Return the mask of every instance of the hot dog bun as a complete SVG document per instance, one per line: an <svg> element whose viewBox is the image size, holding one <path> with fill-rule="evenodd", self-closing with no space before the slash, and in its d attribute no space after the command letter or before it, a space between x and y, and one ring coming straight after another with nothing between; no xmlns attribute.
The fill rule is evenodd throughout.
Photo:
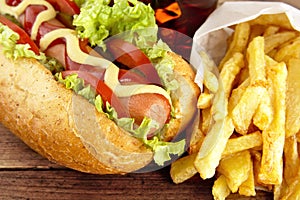
<svg viewBox="0 0 300 200"><path fill-rule="evenodd" d="M140 141L118 127L114 122L107 118L105 114L97 112L93 105L81 97L68 90L61 84L56 81L51 73L47 69L34 59L26 59L10 60L0 53L0 122L21 139L29 146L38 153L52 161L62 165L79 171L98 174L121 174L135 171L145 166L153 160L153 153L147 148ZM196 100L199 94L199 88L193 81L194 73L190 66L181 57L171 52L170 54L178 64L174 69L180 85L179 89L171 95L177 115L177 118L171 121L166 131L166 139L170 140L180 131L187 127L188 123L194 116L196 104ZM2 52L2 48L0 45L0 52Z"/></svg>
<svg viewBox="0 0 300 200"><path fill-rule="evenodd" d="M176 118L170 122L170 125L164 134L165 140L169 141L173 138L179 133L186 129L192 119L195 117L197 100L200 93L199 87L194 83L195 74L193 70L189 64L179 55L173 52L169 52L169 54L172 58L176 64L174 67L174 71L175 79L179 82L179 86L177 90L171 92L171 96L174 108L175 108Z"/></svg>

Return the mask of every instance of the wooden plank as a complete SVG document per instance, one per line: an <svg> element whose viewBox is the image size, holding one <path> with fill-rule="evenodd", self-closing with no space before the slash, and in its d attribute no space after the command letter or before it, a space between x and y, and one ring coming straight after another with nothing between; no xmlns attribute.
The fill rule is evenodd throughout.
<svg viewBox="0 0 300 200"><path fill-rule="evenodd" d="M21 141L0 124L0 199L101 199L174 199L212 199L211 190L213 183L213 179L202 181L198 175L187 181L181 184L176 185L172 181L169 174L169 167L150 173L139 173L124 175L99 175L87 174L67 169L63 167L50 162L33 151ZM257 196L252 198L235 195L231 195L228 199L245 199L243 200L258 199L263 200L272 199L271 193L258 192Z"/></svg>
<svg viewBox="0 0 300 200"><path fill-rule="evenodd" d="M182 184L176 185L172 183L168 175L168 167L162 170L145 174L113 175L105 175L101 176L81 173L69 170L52 170L30 171L0 171L0 198L7 199L94 199L105 199L109 200L122 199L182 199L213 199L211 195L211 188L213 183L213 179L204 181L200 180L199 176L196 176ZM273 198L265 193L258 193L256 197L241 197L236 195L232 195L227 199L235 199L239 198L245 200L260 199L260 200Z"/></svg>

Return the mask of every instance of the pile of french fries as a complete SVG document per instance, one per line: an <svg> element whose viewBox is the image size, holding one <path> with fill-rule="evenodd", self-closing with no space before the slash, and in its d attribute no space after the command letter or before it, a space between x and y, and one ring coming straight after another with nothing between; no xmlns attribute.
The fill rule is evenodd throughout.
<svg viewBox="0 0 300 200"><path fill-rule="evenodd" d="M174 183L181 183L197 174L203 179L216 178L211 192L215 199L226 199L230 194L235 193L246 196L255 196L258 189L273 192L275 199L300 199L300 193L300 101L300 32L293 29L286 14L262 15L253 20L241 23L231 27L234 31L232 35L228 40L228 47L226 53L217 67L205 52L199 52L205 65L204 90L198 100L198 106L201 111L201 121L197 133L192 136L188 155L179 159L172 164L170 173Z"/></svg>

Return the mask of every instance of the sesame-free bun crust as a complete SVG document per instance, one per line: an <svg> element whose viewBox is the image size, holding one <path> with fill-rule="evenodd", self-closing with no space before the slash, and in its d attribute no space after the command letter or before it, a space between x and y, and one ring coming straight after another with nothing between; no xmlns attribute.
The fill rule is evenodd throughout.
<svg viewBox="0 0 300 200"><path fill-rule="evenodd" d="M56 81L51 73L43 66L34 59L24 59L10 60L0 53L0 122L29 146L34 150L43 156L54 162L69 168L84 172L98 174L122 174L132 172L140 169L148 165L153 160L153 153L138 140L120 128L104 114L97 112L94 106L80 96L74 94L71 90L67 90L64 86ZM171 121L169 128L166 131L166 137L169 139L175 135L181 129L192 119L190 114ZM187 83L191 84L188 88L193 88L192 99L195 99L199 94L199 90L193 81L185 81L185 86ZM190 106L183 106L183 101L178 101L175 107L179 113ZM186 97L184 101L190 105L189 99ZM173 54L174 58L181 59ZM188 79L193 79L193 72L190 78ZM172 98L175 99L174 94Z"/></svg>

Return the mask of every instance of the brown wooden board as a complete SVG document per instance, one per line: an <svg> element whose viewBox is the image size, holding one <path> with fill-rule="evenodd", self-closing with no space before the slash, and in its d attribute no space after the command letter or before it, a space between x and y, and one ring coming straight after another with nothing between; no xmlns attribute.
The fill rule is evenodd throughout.
<svg viewBox="0 0 300 200"><path fill-rule="evenodd" d="M29 148L20 140L4 127L0 123L0 199L83 199L156 199L212 199L211 190L214 179L202 181L198 175L181 184L174 184L171 179L169 173L169 167L150 173L136 173L124 175L97 175L81 173L55 164L47 160ZM257 199L264 200L273 198L271 193L268 193L259 191L256 197L251 198L232 195L227 199Z"/></svg>

